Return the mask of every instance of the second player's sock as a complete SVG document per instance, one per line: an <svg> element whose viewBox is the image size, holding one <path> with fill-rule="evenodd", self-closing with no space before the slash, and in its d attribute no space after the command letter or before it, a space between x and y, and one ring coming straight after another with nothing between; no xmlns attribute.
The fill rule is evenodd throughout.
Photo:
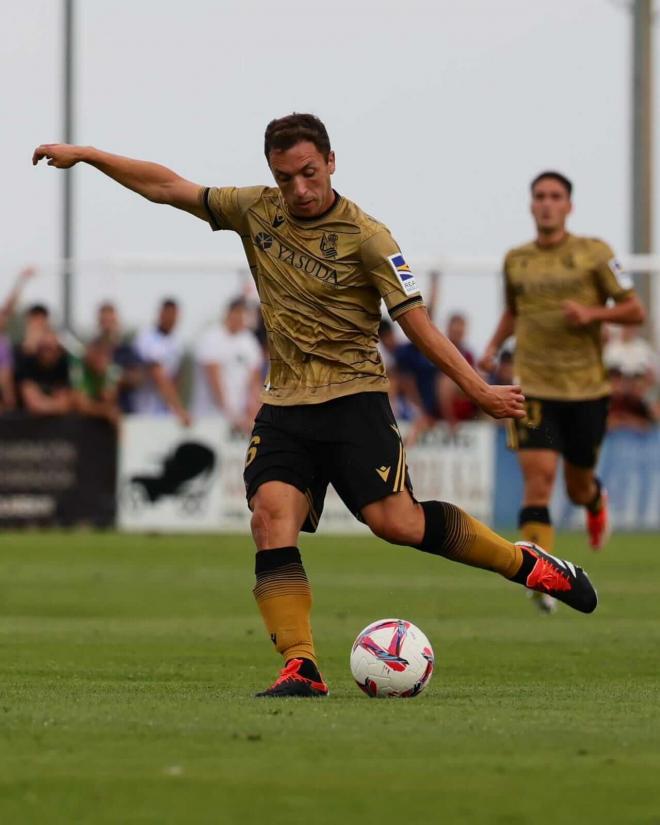
<svg viewBox="0 0 660 825"><path fill-rule="evenodd" d="M424 511L425 519L425 529L423 541L415 546L422 551L444 556L455 561L472 566L494 571L511 580L520 571L523 560L523 553L519 547L499 536L482 523L454 505L446 502L427 501L420 503Z"/></svg>
<svg viewBox="0 0 660 825"><path fill-rule="evenodd" d="M594 515L597 515L601 510L603 505L602 492L602 483L598 477L594 477L594 481L596 486L596 493L590 502L588 502L585 506L588 511Z"/></svg>
<svg viewBox="0 0 660 825"><path fill-rule="evenodd" d="M551 522L550 514L548 508L544 506L528 506L521 509L519 515L519 526L521 535L524 540L532 542L538 545L549 553L553 553L554 549L554 544L555 532Z"/></svg>
<svg viewBox="0 0 660 825"><path fill-rule="evenodd" d="M256 582L253 592L268 631L273 642L286 661L296 658L308 660L317 665L311 629L310 618L312 601L311 590L301 559L299 551L295 546L261 551L256 552L255 568Z"/></svg>

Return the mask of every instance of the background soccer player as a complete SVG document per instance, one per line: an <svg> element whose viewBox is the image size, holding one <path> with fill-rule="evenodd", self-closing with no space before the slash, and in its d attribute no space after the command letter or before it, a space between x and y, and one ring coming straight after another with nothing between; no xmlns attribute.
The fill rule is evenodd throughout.
<svg viewBox="0 0 660 825"><path fill-rule="evenodd" d="M504 263L506 306L480 365L490 372L500 346L515 333L514 374L526 395L526 416L510 423L510 446L517 450L524 481L524 497L518 519L522 536L552 552L554 533L548 509L557 472L559 455L563 457L565 483L568 496L575 504L584 505L591 548L600 550L608 535L607 496L594 472L606 425L610 389L602 356L601 323L638 324L644 319L644 311L632 288L631 279L622 270L610 247L601 240L571 235L565 225L572 208L572 184L563 174L551 171L540 173L531 183L531 211L536 227L536 240L507 252ZM554 604L544 597L540 605L550 609Z"/></svg>
<svg viewBox="0 0 660 825"><path fill-rule="evenodd" d="M271 122L265 132L265 154L277 186L202 188L161 166L105 153L90 147L43 145L34 150L33 163L48 157L50 165L67 168L82 160L154 202L170 204L205 220L214 228L239 232L260 298L271 362L247 456L244 476L256 549L256 584L254 592L268 632L286 664L277 681L260 696L323 696L329 692L319 673L310 624L311 591L297 546L301 529L313 532L318 524L328 483L332 483L348 508L382 539L499 573L515 582L553 594L585 613L596 609L597 595L583 571L530 545L513 545L452 504L436 501L416 502L407 471L403 445L387 396L388 383L378 346L381 299L412 341L489 414L499 418L523 415L523 397L518 386L489 386L430 320L411 270L387 228L331 188L336 159L324 125L314 115L294 114Z"/></svg>

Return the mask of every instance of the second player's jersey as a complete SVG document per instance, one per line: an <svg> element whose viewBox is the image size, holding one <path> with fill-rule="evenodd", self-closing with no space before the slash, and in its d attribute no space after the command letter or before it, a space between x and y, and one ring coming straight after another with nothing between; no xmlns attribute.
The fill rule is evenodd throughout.
<svg viewBox="0 0 660 825"><path fill-rule="evenodd" d="M423 303L413 275L388 229L347 199L337 195L333 206L323 215L306 220L290 215L278 189L263 186L244 188L209 188L202 193L212 229L233 229L240 235L258 291L268 339L270 370L261 400L276 405L321 403L330 399L365 391L386 391L389 385L377 345L381 298L394 320L409 309Z"/></svg>
<svg viewBox="0 0 660 825"><path fill-rule="evenodd" d="M602 241L568 234L557 246L541 247L534 242L511 250L505 258L504 267L507 305L515 316L516 348L514 358L515 380L521 383L524 394L544 399L575 400L600 398L608 394L610 390L602 357L601 322L596 322L580 327L570 326L564 317L563 302L569 300L591 307L604 305L611 298L618 303L633 294L631 278L623 272L610 247Z"/></svg>

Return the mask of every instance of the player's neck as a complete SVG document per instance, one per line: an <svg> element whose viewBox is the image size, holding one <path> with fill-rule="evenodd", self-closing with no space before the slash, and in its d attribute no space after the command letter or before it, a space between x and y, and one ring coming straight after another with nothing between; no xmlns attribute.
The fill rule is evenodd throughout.
<svg viewBox="0 0 660 825"><path fill-rule="evenodd" d="M568 236L568 232L564 227L546 232L537 231L536 245L543 248L556 246L563 242Z"/></svg>

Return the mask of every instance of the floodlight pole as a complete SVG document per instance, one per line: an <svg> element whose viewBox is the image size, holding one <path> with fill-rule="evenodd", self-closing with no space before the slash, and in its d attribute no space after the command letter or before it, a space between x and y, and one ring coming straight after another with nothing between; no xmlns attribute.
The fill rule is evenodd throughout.
<svg viewBox="0 0 660 825"><path fill-rule="evenodd" d="M653 161L652 148L653 120L652 94L653 56L653 0L632 0L633 27L632 60L631 212L631 253L650 254L652 250ZM650 272L634 273L635 286L642 301L647 308L651 308L651 281ZM651 320L649 316L647 332L652 337Z"/></svg>
<svg viewBox="0 0 660 825"><path fill-rule="evenodd" d="M73 275L72 270L73 248L73 168L65 171L62 177L62 234L61 238L62 260L62 313L64 326L68 330L72 330L73 320ZM74 0L64 0L63 17L64 30L63 47L63 143L74 143L74 87Z"/></svg>

